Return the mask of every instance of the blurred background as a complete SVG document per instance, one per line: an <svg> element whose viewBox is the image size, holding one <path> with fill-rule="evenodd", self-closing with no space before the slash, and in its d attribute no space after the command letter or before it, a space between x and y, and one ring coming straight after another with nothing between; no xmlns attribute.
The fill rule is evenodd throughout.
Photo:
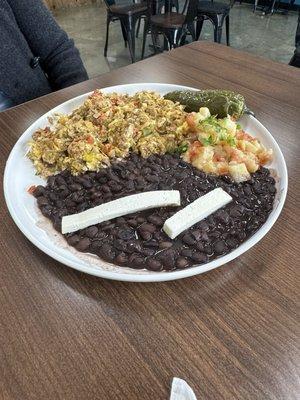
<svg viewBox="0 0 300 400"><path fill-rule="evenodd" d="M45 0L59 24L74 40L81 53L82 58L89 74L92 77L131 63L128 49L125 48L119 20L110 24L109 43L107 57L103 55L106 33L106 22L107 8L105 2L101 0ZM286 64L291 60L295 47L295 37L298 19L298 11L300 0L274 3L274 12L270 13L271 1L259 1L257 10L253 12L254 0L245 2L236 1L230 11L230 43L231 47L245 51ZM199 40L213 41L213 28L211 22L207 20L204 24ZM141 29L139 36L136 40L136 60L140 60L143 28ZM147 40L146 51L146 57L152 53L149 36ZM129 0L116 0L117 5L132 4ZM221 42L225 44L225 30L224 28ZM179 0L180 11L185 3ZM229 3L224 0L218 0L218 2Z"/></svg>

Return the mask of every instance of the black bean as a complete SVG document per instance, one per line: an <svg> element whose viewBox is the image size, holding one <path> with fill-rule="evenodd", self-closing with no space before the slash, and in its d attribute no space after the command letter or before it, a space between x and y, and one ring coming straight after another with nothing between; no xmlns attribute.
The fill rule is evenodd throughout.
<svg viewBox="0 0 300 400"><path fill-rule="evenodd" d="M96 193L92 193L91 197L91 201L92 200L100 199L102 195L100 192L94 192Z"/></svg>
<svg viewBox="0 0 300 400"><path fill-rule="evenodd" d="M107 183L108 179L107 180L107 176L103 175L105 176L100 176L97 178L98 182L103 184Z"/></svg>
<svg viewBox="0 0 300 400"><path fill-rule="evenodd" d="M121 224L121 225L125 223L126 221L127 220L123 217L118 217L117 219L116 217L116 222L117 224Z"/></svg>
<svg viewBox="0 0 300 400"><path fill-rule="evenodd" d="M230 216L233 217L240 217L242 214L244 210L244 207L240 205L236 204L238 205L234 205L230 210Z"/></svg>
<svg viewBox="0 0 300 400"><path fill-rule="evenodd" d="M204 247L205 247L204 243L200 241L201 242L197 242L196 244L196 248L201 251L204 251Z"/></svg>
<svg viewBox="0 0 300 400"><path fill-rule="evenodd" d="M103 258L108 260L111 261L115 258L115 251L111 245L105 243L105 244L102 245L99 250L100 254Z"/></svg>
<svg viewBox="0 0 300 400"><path fill-rule="evenodd" d="M194 253L193 252L191 249L182 249L180 253L181 253L182 256L192 258Z"/></svg>
<svg viewBox="0 0 300 400"><path fill-rule="evenodd" d="M111 193L104 193L103 196L103 201L105 202L109 202L110 201L112 196L111 197Z"/></svg>
<svg viewBox="0 0 300 400"><path fill-rule="evenodd" d="M127 181L125 185L126 185L126 189L129 191L134 190L134 183L131 179L130 181Z"/></svg>
<svg viewBox="0 0 300 400"><path fill-rule="evenodd" d="M122 253L119 253L116 257L114 261L117 264L126 264L124 263L128 262L128 258L126 254L124 252L120 252Z"/></svg>
<svg viewBox="0 0 300 400"><path fill-rule="evenodd" d="M44 205L46 206L41 206L41 208L40 208L42 213L45 217L50 218L50 217L52 214L52 212L53 208L49 205Z"/></svg>
<svg viewBox="0 0 300 400"><path fill-rule="evenodd" d="M221 240L219 240L215 242L213 246L214 248L215 253L220 254L222 254L226 252L227 251L227 247L225 241Z"/></svg>
<svg viewBox="0 0 300 400"><path fill-rule="evenodd" d="M208 260L208 258L206 254L204 253L198 252L194 252L196 253L193 253L192 257L191 257L193 261L197 262L198 263L206 263Z"/></svg>
<svg viewBox="0 0 300 400"><path fill-rule="evenodd" d="M129 258L128 262L130 267L139 269L144 268L145 264L145 259L142 257L138 255L134 254L132 254Z"/></svg>
<svg viewBox="0 0 300 400"><path fill-rule="evenodd" d="M189 263L187 259L183 257L178 257L176 260L176 264L177 268L182 269L188 267Z"/></svg>
<svg viewBox="0 0 300 400"><path fill-rule="evenodd" d="M218 221L219 221L223 224L228 224L230 219L230 217L227 211L223 210L220 210L215 216L217 220Z"/></svg>
<svg viewBox="0 0 300 400"><path fill-rule="evenodd" d="M263 193L263 189L259 182L255 182L253 185L253 189L256 194L260 194Z"/></svg>
<svg viewBox="0 0 300 400"><path fill-rule="evenodd" d="M109 186L105 185L101 186L101 189L103 193L110 193L110 189Z"/></svg>
<svg viewBox="0 0 300 400"><path fill-rule="evenodd" d="M156 252L156 250L151 248L143 248L142 250L142 254L148 257L149 256L153 256Z"/></svg>
<svg viewBox="0 0 300 400"><path fill-rule="evenodd" d="M206 253L204 254L211 255L213 254L213 252L212 248L210 244L206 244L203 251Z"/></svg>
<svg viewBox="0 0 300 400"><path fill-rule="evenodd" d="M142 239L147 241L151 239L152 239L152 235L151 232L141 229L138 230L139 235L143 238Z"/></svg>
<svg viewBox="0 0 300 400"><path fill-rule="evenodd" d="M136 189L140 190L144 188L146 184L145 180L142 178L137 178L136 182L135 180L135 185Z"/></svg>
<svg viewBox="0 0 300 400"><path fill-rule="evenodd" d="M119 239L124 240L130 240L134 238L135 236L135 234L133 230L131 229L123 229L125 230L120 230L117 235Z"/></svg>
<svg viewBox="0 0 300 400"><path fill-rule="evenodd" d="M152 224L147 223L143 223L140 227L139 229L141 229L147 231L151 233L154 233L155 232L157 228Z"/></svg>
<svg viewBox="0 0 300 400"><path fill-rule="evenodd" d="M83 181L82 179L82 186L87 189L91 188L93 187L93 183L89 180L88 179L84 179Z"/></svg>
<svg viewBox="0 0 300 400"><path fill-rule="evenodd" d="M183 237L182 240L185 244L192 245L194 245L196 242L195 238L191 235L193 234L186 233Z"/></svg>
<svg viewBox="0 0 300 400"><path fill-rule="evenodd" d="M69 186L69 189L73 192L79 191L83 188L82 187L80 184L76 183L72 184Z"/></svg>
<svg viewBox="0 0 300 400"><path fill-rule="evenodd" d="M128 220L128 224L131 226L135 228L136 227L139 225L137 221L138 220L133 219L129 219L131 220Z"/></svg>
<svg viewBox="0 0 300 400"><path fill-rule="evenodd" d="M75 234L76 235L69 236L67 239L67 241L69 245L74 246L79 242L80 238L79 236Z"/></svg>
<svg viewBox="0 0 300 400"><path fill-rule="evenodd" d="M37 186L36 187L33 193L34 197L37 197L35 198L42 196L44 196L46 192L46 190L43 186L39 185Z"/></svg>
<svg viewBox="0 0 300 400"><path fill-rule="evenodd" d="M65 185L65 183L66 183L64 178L61 176L57 175L55 180L55 184L58 185Z"/></svg>
<svg viewBox="0 0 300 400"><path fill-rule="evenodd" d="M146 178L147 181L152 183L156 183L159 182L159 177L155 175L147 175Z"/></svg>
<svg viewBox="0 0 300 400"><path fill-rule="evenodd" d="M245 184L244 188L243 191L244 189L244 194L247 196L251 196L252 194L252 190L250 185L249 184Z"/></svg>
<svg viewBox="0 0 300 400"><path fill-rule="evenodd" d="M55 176L50 176L48 179L47 183L47 187L48 185L50 189L51 187L51 189L55 187L55 178L56 180Z"/></svg>
<svg viewBox="0 0 300 400"><path fill-rule="evenodd" d="M157 249L159 248L159 244L158 242L154 240L149 240L151 241L148 241L145 243L144 244L145 247L150 248Z"/></svg>
<svg viewBox="0 0 300 400"><path fill-rule="evenodd" d="M137 240L133 241L131 241L127 242L127 246L126 251L130 253L136 252L140 252L142 250L141 243Z"/></svg>
<svg viewBox="0 0 300 400"><path fill-rule="evenodd" d="M159 248L162 249L167 249L172 247L173 246L172 242L164 241L163 241L159 243Z"/></svg>
<svg viewBox="0 0 300 400"><path fill-rule="evenodd" d="M133 181L134 179L135 181L136 177L134 173L130 173L128 176L128 179Z"/></svg>
<svg viewBox="0 0 300 400"><path fill-rule="evenodd" d="M163 224L164 223L162 218L156 215L149 215L151 216L147 217L148 222L157 226L162 226Z"/></svg>
<svg viewBox="0 0 300 400"><path fill-rule="evenodd" d="M201 238L203 234L203 232L199 229L195 229L197 230L193 230L191 233L195 240L197 241L201 240Z"/></svg>
<svg viewBox="0 0 300 400"><path fill-rule="evenodd" d="M162 265L161 262L155 259L149 258L151 259L147 259L147 263L146 264L148 269L154 271L160 271L162 269Z"/></svg>
<svg viewBox="0 0 300 400"><path fill-rule="evenodd" d="M200 229L204 232L209 230L209 226L207 222L203 220L204 221L201 221L198 225L199 229Z"/></svg>
<svg viewBox="0 0 300 400"><path fill-rule="evenodd" d="M70 193L68 189L66 189L61 192L60 193L60 197L63 199L65 199Z"/></svg>
<svg viewBox="0 0 300 400"><path fill-rule="evenodd" d="M91 226L87 228L86 229L85 234L90 238L94 238L97 234L98 233L98 229L97 226Z"/></svg>
<svg viewBox="0 0 300 400"><path fill-rule="evenodd" d="M41 196L37 198L37 202L40 207L43 206L47 205L49 204L49 200L45 197L43 196Z"/></svg>
<svg viewBox="0 0 300 400"><path fill-rule="evenodd" d="M111 190L113 193L120 192L122 188L122 186L114 181L113 181L109 182L109 183Z"/></svg>
<svg viewBox="0 0 300 400"><path fill-rule="evenodd" d="M233 238L230 238L226 240L226 243L228 247L232 249L237 247L239 243L238 240L237 240Z"/></svg>
<svg viewBox="0 0 300 400"><path fill-rule="evenodd" d="M80 239L78 243L75 246L78 251L82 251L82 252L87 250L91 243L91 240L89 238L85 237L85 238Z"/></svg>

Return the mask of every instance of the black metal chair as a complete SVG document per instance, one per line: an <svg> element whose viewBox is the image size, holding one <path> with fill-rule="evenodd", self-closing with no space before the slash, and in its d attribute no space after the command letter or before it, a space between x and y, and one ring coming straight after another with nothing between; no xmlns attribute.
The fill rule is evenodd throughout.
<svg viewBox="0 0 300 400"><path fill-rule="evenodd" d="M204 1L200 0L198 3L198 18L196 26L196 36L197 40L199 39L201 32L204 20L209 20L213 24L214 32L214 41L220 44L222 35L222 29L225 20L226 32L226 43L228 47L230 45L229 34L229 19L230 11L234 4L236 0L230 0L229 4L211 1Z"/></svg>
<svg viewBox="0 0 300 400"><path fill-rule="evenodd" d="M165 6L165 0L156 0L155 3L156 12L153 13L156 14L161 14L162 12L162 10ZM179 0L169 0L170 2L170 11L172 11L174 7L176 11L178 14L179 12ZM138 22L136 37L138 38L139 33L140 29L141 21L142 18L140 18ZM166 11L165 9L164 11Z"/></svg>
<svg viewBox="0 0 300 400"><path fill-rule="evenodd" d="M187 0L182 13L167 12L163 14L153 14L153 0L147 0L148 6L148 15L145 21L142 50L142 59L144 58L146 38L149 33L151 34L155 53L157 52L158 45L156 44L158 34L162 34L166 40L169 50L179 46L186 35L190 33L193 39L196 40L196 33L194 27L194 22L197 16L198 0Z"/></svg>
<svg viewBox="0 0 300 400"><path fill-rule="evenodd" d="M120 21L124 40L126 45L128 43L129 50L132 62L133 64L135 61L135 28L137 21L139 21L141 17L147 15L147 2L138 3L134 3L129 5L117 5L114 0L104 0L106 5L107 11L107 17L106 40L104 50L104 56L107 56L108 43L109 31L109 27L110 23L116 21Z"/></svg>

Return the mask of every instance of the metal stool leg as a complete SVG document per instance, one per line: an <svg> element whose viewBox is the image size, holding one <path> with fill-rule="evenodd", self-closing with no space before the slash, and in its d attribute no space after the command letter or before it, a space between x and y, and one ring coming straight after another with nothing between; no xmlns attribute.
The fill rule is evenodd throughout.
<svg viewBox="0 0 300 400"><path fill-rule="evenodd" d="M199 17L196 22L196 40L199 40L200 35L202 30L204 19L203 17Z"/></svg>
<svg viewBox="0 0 300 400"><path fill-rule="evenodd" d="M109 31L109 27L111 20L110 16L108 15L107 14L107 18L106 33L106 38L104 50L104 57L108 56L107 55L108 43Z"/></svg>
<svg viewBox="0 0 300 400"><path fill-rule="evenodd" d="M230 22L229 20L229 16L228 14L225 18L225 22L226 26L225 24L226 32L226 42L227 46L230 46L229 31Z"/></svg>

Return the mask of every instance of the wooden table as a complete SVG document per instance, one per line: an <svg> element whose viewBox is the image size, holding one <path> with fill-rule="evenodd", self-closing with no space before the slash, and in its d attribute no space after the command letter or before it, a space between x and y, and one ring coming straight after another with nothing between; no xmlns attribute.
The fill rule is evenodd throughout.
<svg viewBox="0 0 300 400"><path fill-rule="evenodd" d="M216 44L195 43L104 75L92 80L28 103L0 114L0 159L2 176L6 158L18 137L34 120L54 106L72 97L99 87L132 82L168 82L204 88L228 88L242 93L260 121L268 127L280 145L287 162L289 173L289 192L285 207L277 223L263 240L240 258L214 271L195 277L179 281L151 284L119 283L89 276L66 267L53 260L34 247L19 231L9 216L1 192L0 231L1 277L0 306L1 325L0 400L59 400L121 399L136 400L167 400L173 376L184 378L194 389L199 400L237 399L241 400L296 399L299 394L299 320L296 307L299 290L297 283L297 270L299 266L299 182L300 72L292 67L272 62Z"/></svg>

